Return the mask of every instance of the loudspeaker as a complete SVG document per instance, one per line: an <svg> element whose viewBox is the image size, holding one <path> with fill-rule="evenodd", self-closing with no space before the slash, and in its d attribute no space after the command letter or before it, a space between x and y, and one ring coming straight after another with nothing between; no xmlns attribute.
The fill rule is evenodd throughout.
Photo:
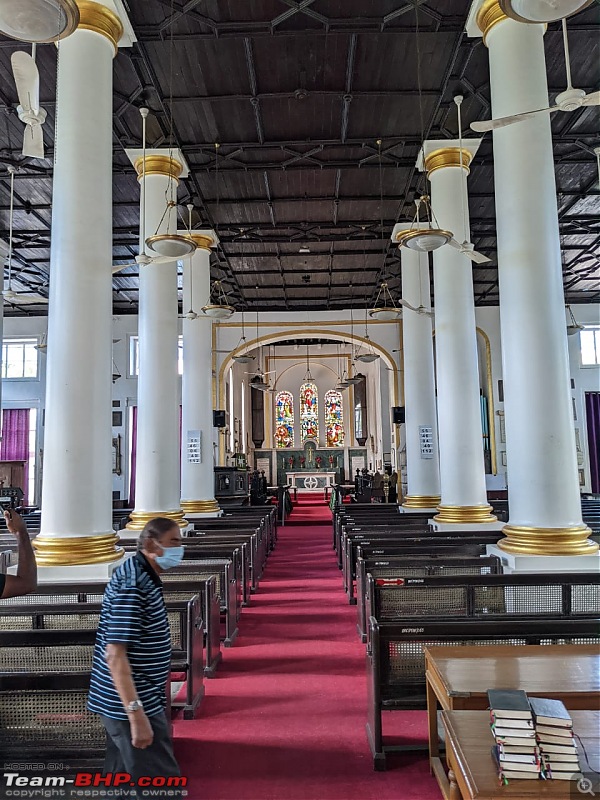
<svg viewBox="0 0 600 800"><path fill-rule="evenodd" d="M226 412L223 410L213 410L213 426L218 428L222 428L226 427Z"/></svg>
<svg viewBox="0 0 600 800"><path fill-rule="evenodd" d="M392 407L392 416L394 424L400 424L405 423L405 407Z"/></svg>

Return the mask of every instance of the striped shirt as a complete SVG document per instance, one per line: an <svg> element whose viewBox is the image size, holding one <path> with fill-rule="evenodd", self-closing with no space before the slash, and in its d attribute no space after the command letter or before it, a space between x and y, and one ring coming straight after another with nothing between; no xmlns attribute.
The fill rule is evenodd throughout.
<svg viewBox="0 0 600 800"><path fill-rule="evenodd" d="M112 643L125 643L134 683L147 716L151 716L161 713L166 706L165 685L170 672L171 639L161 580L142 553L137 553L116 569L105 591L97 634L92 667L88 705L90 711L115 719L124 720L128 718L122 702L116 690L105 657L106 645Z"/></svg>

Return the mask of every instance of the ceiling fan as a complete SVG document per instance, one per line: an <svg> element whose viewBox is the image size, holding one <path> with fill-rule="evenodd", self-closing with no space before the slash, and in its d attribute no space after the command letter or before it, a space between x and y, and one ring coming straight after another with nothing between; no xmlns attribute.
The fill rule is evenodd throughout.
<svg viewBox="0 0 600 800"><path fill-rule="evenodd" d="M150 255L145 252L146 244L145 225L146 187L145 183L146 173L146 123L149 112L148 108L143 107L139 109L142 120L142 162L141 187L142 205L140 219L140 232L141 252L135 257L134 261L118 265L113 266L112 273L115 274L129 267L136 266L141 267L153 264L171 263L177 259L172 256Z"/></svg>
<svg viewBox="0 0 600 800"><path fill-rule="evenodd" d="M562 19L562 25L567 85L566 89L555 97L555 105L544 108L499 118L471 123L471 129L477 132L485 132L498 129L527 119L539 114L551 114L557 111L570 112L584 106L600 106L600 90L586 95L584 90L573 87L572 83L566 19Z"/></svg>
<svg viewBox="0 0 600 800"><path fill-rule="evenodd" d="M422 303L417 307L413 306L407 301L400 298L398 301L399 304L417 314L426 316L433 317L434 313L431 309L427 309Z"/></svg>
<svg viewBox="0 0 600 800"><path fill-rule="evenodd" d="M13 305L37 305L46 304L50 301L48 298L38 294L30 292L16 292L12 290L12 264L13 242L13 222L14 200L14 178L16 171L15 166L9 165L7 169L10 175L10 203L9 226L9 238L7 260L8 275L7 288L2 292L4 300Z"/></svg>
<svg viewBox="0 0 600 800"><path fill-rule="evenodd" d="M19 100L17 111L18 117L25 125L22 154L24 156L41 159L45 158L42 127L46 119L47 113L40 105L39 98L39 72L35 60L35 45L32 45L32 55L22 51L15 51L11 57L12 69Z"/></svg>

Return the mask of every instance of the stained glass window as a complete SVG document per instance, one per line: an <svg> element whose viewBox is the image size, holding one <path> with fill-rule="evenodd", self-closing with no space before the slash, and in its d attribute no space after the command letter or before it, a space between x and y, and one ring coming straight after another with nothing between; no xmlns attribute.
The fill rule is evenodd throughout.
<svg viewBox="0 0 600 800"><path fill-rule="evenodd" d="M318 415L318 392L316 384L311 383L304 383L300 388L300 409L301 431L302 444L308 439L313 439L317 441L319 436Z"/></svg>
<svg viewBox="0 0 600 800"><path fill-rule="evenodd" d="M342 395L339 391L333 390L329 390L325 395L325 411L326 443L327 447L343 447L345 435L344 433Z"/></svg>
<svg viewBox="0 0 600 800"><path fill-rule="evenodd" d="M294 446L294 422L293 395L287 391L281 391L276 396L276 419L275 442L277 448L290 448Z"/></svg>

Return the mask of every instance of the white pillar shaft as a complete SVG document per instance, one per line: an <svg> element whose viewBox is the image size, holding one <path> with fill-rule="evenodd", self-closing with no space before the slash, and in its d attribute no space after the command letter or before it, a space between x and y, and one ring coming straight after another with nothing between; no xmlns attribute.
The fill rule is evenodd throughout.
<svg viewBox="0 0 600 800"><path fill-rule="evenodd" d="M494 131L494 165L498 251L498 262L508 476L511 525L551 528L579 526L582 522L569 377L569 368L550 117L542 113L531 119ZM488 36L493 117L499 117L549 105L543 41L543 25L525 25L507 19L490 29Z"/></svg>
<svg viewBox="0 0 600 800"><path fill-rule="evenodd" d="M439 460L433 350L432 325L431 317L405 309L403 313L403 345L407 472L409 498L439 498L440 492ZM422 304L429 306L430 290L428 259L426 255L404 248L402 252L402 298L415 307ZM431 458L422 458L419 429L421 425L432 429L433 454Z"/></svg>
<svg viewBox="0 0 600 800"><path fill-rule="evenodd" d="M179 404L177 267L175 261L171 263L152 264L140 267L138 332L139 338L139 358L135 514L180 511ZM165 210L166 193L171 196L171 181L166 174L150 174L145 177L145 236L165 233L167 229L167 215L158 227Z"/></svg>
<svg viewBox="0 0 600 800"><path fill-rule="evenodd" d="M458 251L446 245L434 252L435 332L441 491L442 495L441 506L472 506L487 505L481 420L477 346L471 261ZM470 238L468 221L463 220L461 193L466 198L466 169L454 166L438 168L430 174L432 209L441 228L453 232L455 238L461 242Z"/></svg>
<svg viewBox="0 0 600 800"><path fill-rule="evenodd" d="M112 533L111 406L112 334L112 94L113 46L107 38L91 30L79 29L61 43L58 71L56 153L53 186L51 269L48 339L41 534L53 537L78 537Z"/></svg>
<svg viewBox="0 0 600 800"><path fill-rule="evenodd" d="M183 319L183 347L184 369L182 383L182 427L181 498L187 513L186 501L204 501L205 510L209 512L212 500L212 511L216 510L214 499L212 369L212 320L201 314L196 320ZM210 294L210 250L199 246L191 259L186 259L184 267L184 288L183 307L184 313L191 309L198 313L207 302ZM191 432L201 432L201 463L190 462L186 445ZM199 502L199 511L203 504ZM190 515L193 508L190 503Z"/></svg>

